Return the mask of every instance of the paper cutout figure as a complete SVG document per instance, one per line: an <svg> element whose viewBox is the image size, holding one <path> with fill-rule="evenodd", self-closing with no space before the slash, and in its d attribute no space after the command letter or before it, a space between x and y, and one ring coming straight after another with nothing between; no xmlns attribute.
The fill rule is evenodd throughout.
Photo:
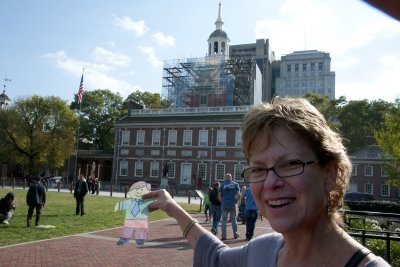
<svg viewBox="0 0 400 267"><path fill-rule="evenodd" d="M151 189L151 185L144 182L144 181L140 181L133 184L130 188L128 195L130 199L120 202L115 205L114 211L126 210L125 217L124 225L122 230L122 234L116 245L123 245L129 242L130 239L135 239L138 246L142 246L147 238L149 229L148 224L148 205L155 200L149 199L142 200L142 195L148 193Z"/></svg>

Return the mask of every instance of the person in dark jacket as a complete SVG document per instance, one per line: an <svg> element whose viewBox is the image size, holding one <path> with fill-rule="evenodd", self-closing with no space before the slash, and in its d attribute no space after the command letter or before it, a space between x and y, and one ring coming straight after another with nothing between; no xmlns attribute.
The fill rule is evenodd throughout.
<svg viewBox="0 0 400 267"><path fill-rule="evenodd" d="M83 175L80 175L78 180L75 185L74 196L74 197L76 200L76 215L79 215L79 213L82 217L85 213L84 212L84 198L86 194L87 194L89 190L88 185Z"/></svg>
<svg viewBox="0 0 400 267"><path fill-rule="evenodd" d="M0 223L7 224L10 222L8 221L12 219L14 214L12 210L16 209L15 208L15 204L13 203L14 199L14 195L12 192L8 192L5 197L0 199Z"/></svg>
<svg viewBox="0 0 400 267"><path fill-rule="evenodd" d="M33 180L33 184L29 187L26 197L26 202L29 207L28 209L27 220L27 227L30 227L34 209L36 209L35 227L36 226L38 226L40 221L41 213L42 209L45 205L46 201L46 190L44 186L40 183L40 178L39 176L35 176Z"/></svg>
<svg viewBox="0 0 400 267"><path fill-rule="evenodd" d="M210 208L212 216L213 222L211 232L215 235L217 235L218 231L218 226L221 216L221 203L218 198L218 193L220 185L220 184L217 180L213 185L213 189L210 194L210 198L211 206Z"/></svg>

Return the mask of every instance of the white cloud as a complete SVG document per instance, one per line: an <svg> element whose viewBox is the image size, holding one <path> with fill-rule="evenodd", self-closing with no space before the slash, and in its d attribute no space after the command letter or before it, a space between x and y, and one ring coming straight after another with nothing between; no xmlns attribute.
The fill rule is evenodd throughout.
<svg viewBox="0 0 400 267"><path fill-rule="evenodd" d="M110 67L110 62L119 62L119 64L113 64L120 67L120 63L125 61L121 61L115 60L115 55L120 55L117 53L112 53L104 49L100 49L96 48L93 54L97 60L103 59L106 64L95 63L88 61L77 60L69 57L65 51L58 51L54 53L48 53L42 56L55 60L55 66L60 69L75 76L76 76L77 82L82 73L82 69L85 68L85 74L84 78L85 82L85 90L104 89L109 89L125 98L134 90L139 90L143 91L141 87L137 85L133 85L127 82L114 77L112 73L115 69Z"/></svg>
<svg viewBox="0 0 400 267"><path fill-rule="evenodd" d="M372 76L362 78L358 77L354 79L349 79L342 81L342 76L337 76L338 81L336 82L338 85L336 89L336 97L346 95L347 100L357 100L364 99L375 100L382 99L389 102L393 102L396 98L400 97L400 89L398 86L398 75L400 72L400 56L392 54L385 54L380 57L380 62L373 68L376 70ZM349 70L356 74L357 70Z"/></svg>
<svg viewBox="0 0 400 267"><path fill-rule="evenodd" d="M360 59L356 57L346 57L345 59L341 60L336 60L332 62L331 69L336 70L334 69L341 68L347 68L353 66L354 66L360 63Z"/></svg>
<svg viewBox="0 0 400 267"><path fill-rule="evenodd" d="M120 27L125 30L129 31L133 31L139 37L144 35L150 29L144 24L146 23L142 20L138 21L134 21L130 18L125 16L123 17L118 17L114 16L114 24L119 27Z"/></svg>
<svg viewBox="0 0 400 267"><path fill-rule="evenodd" d="M165 33L160 32L156 32L158 33L152 34L152 36L156 41L159 46L165 46L163 45L172 46L170 47L174 46L175 42L175 38L172 36L167 36L163 34Z"/></svg>
<svg viewBox="0 0 400 267"><path fill-rule="evenodd" d="M138 48L143 54L147 55L147 60L155 67L160 67L164 64L163 63L160 59L158 59L155 54L154 48L150 47L140 46Z"/></svg>
<svg viewBox="0 0 400 267"><path fill-rule="evenodd" d="M333 18L333 14L329 7L319 2L314 2L307 0L289 0L282 5L279 12L280 17L275 20L266 19L257 21L255 31L256 38L264 38L268 37L271 41L271 47L278 57L283 54L287 54L295 51L309 49L315 49L319 39L328 40L332 38L331 34L332 32L331 27Z"/></svg>
<svg viewBox="0 0 400 267"><path fill-rule="evenodd" d="M115 53L100 47L96 47L94 52L93 55L95 61L102 62L116 66L125 66L129 65L130 61L131 60L129 56L119 53Z"/></svg>

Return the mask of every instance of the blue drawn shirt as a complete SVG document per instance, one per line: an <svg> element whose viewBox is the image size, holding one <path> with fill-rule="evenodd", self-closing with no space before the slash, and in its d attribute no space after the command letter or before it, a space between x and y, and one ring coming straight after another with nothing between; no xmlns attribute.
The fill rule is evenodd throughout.
<svg viewBox="0 0 400 267"><path fill-rule="evenodd" d="M132 198L118 203L118 210L126 210L125 216L125 220L140 220L147 219L148 217L148 205L154 201L154 200L150 199L146 199L146 200L139 199L139 211L135 217L132 212L135 204L138 199L136 199Z"/></svg>

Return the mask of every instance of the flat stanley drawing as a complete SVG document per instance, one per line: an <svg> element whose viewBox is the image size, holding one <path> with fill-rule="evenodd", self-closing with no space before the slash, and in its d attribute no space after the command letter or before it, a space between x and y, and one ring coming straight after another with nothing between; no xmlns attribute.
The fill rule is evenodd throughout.
<svg viewBox="0 0 400 267"><path fill-rule="evenodd" d="M149 230L148 223L148 205L155 200L149 199L143 200L141 196L151 191L151 185L144 182L145 181L140 181L133 184L130 188L128 195L130 198L124 201L120 202L115 205L114 211L126 210L125 217L124 225L122 230L122 234L116 245L123 245L129 242L130 239L135 239L138 246L143 246L146 239L147 239Z"/></svg>

